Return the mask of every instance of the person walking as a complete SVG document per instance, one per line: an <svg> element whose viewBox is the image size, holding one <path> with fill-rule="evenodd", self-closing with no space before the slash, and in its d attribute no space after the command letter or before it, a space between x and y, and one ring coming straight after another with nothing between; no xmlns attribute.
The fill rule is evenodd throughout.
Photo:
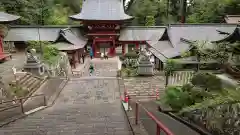
<svg viewBox="0 0 240 135"><path fill-rule="evenodd" d="M94 49L90 48L90 58L93 59L93 50Z"/></svg>
<svg viewBox="0 0 240 135"><path fill-rule="evenodd" d="M89 70L89 75L92 76L94 71L94 67L92 63L90 63Z"/></svg>

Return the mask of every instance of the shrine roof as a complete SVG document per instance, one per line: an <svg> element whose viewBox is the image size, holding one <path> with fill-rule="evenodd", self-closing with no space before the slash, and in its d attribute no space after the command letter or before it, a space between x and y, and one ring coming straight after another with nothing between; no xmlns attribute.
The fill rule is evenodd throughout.
<svg viewBox="0 0 240 135"><path fill-rule="evenodd" d="M79 46L64 42L58 42L52 45L52 46L56 47L58 50L63 51L67 51L81 49L82 47L83 46Z"/></svg>
<svg viewBox="0 0 240 135"><path fill-rule="evenodd" d="M179 64L196 64L197 63L206 64L219 63L217 61L212 59L206 61L204 60L199 61L201 62L198 61L196 56L188 56L190 57L185 57L174 59L172 60L174 60Z"/></svg>
<svg viewBox="0 0 240 135"><path fill-rule="evenodd" d="M166 27L160 26L159 27L155 26L156 27L126 27L121 30L120 33L119 41L158 41L163 35L166 30Z"/></svg>
<svg viewBox="0 0 240 135"><path fill-rule="evenodd" d="M160 60L163 62L166 62L168 58L164 56L164 55L154 48L149 48L148 50L155 56Z"/></svg>
<svg viewBox="0 0 240 135"><path fill-rule="evenodd" d="M225 18L226 23L231 24L240 24L240 15L226 15Z"/></svg>
<svg viewBox="0 0 240 135"><path fill-rule="evenodd" d="M159 53L161 53L157 55L164 55L160 58L173 58L179 56L183 53L189 50L190 50L190 43L194 42L195 41L199 41L220 42L225 41L228 39L237 31L237 25L221 24L170 24L167 29L167 33L169 40L169 42L165 41L166 42L158 41L148 41L146 42ZM153 54L156 53L155 51ZM153 48L152 51L154 51Z"/></svg>
<svg viewBox="0 0 240 135"><path fill-rule="evenodd" d="M114 21L120 21L132 19L132 17L126 14L124 10L123 1L124 0L84 0L82 6L81 12L78 14L70 16L71 19L76 20L97 20Z"/></svg>
<svg viewBox="0 0 240 135"><path fill-rule="evenodd" d="M73 32L75 31L73 31L69 28L65 29L61 29L59 33L59 37L56 39L55 43L57 43L61 37L65 39L65 41L66 41L71 44L73 44L71 45L76 47L74 48L79 48L77 49L85 47L86 43L87 43L87 39L80 35L76 35L78 34Z"/></svg>
<svg viewBox="0 0 240 135"><path fill-rule="evenodd" d="M11 26L6 37L5 36L4 41L39 41L37 40L44 41L54 41L58 38L60 30L63 29L70 27L68 25L58 26L21 26L15 25L17 26ZM81 28L80 27L80 26L71 26L71 28L72 32L78 36L82 35L80 33Z"/></svg>
<svg viewBox="0 0 240 135"><path fill-rule="evenodd" d="M61 28L36 28L32 27L30 28L18 27L14 28L15 27L11 28L10 29L7 35L4 39L4 41L39 41L37 40L44 41L55 41L57 38L59 34L59 32Z"/></svg>
<svg viewBox="0 0 240 135"><path fill-rule="evenodd" d="M168 51L165 56L170 58L175 57L180 55L184 52L188 51L190 46L188 42L200 41L219 42L224 41L231 37L235 32L237 28L237 25L217 24L203 24L199 25L195 24L185 24L183 25L179 24L175 24L173 25L169 25L167 33L168 33L169 39L174 48L174 49ZM185 41L181 40L184 39Z"/></svg>
<svg viewBox="0 0 240 135"><path fill-rule="evenodd" d="M4 12L0 12L0 23L5 23L14 21L20 18L20 16L18 16L10 14Z"/></svg>

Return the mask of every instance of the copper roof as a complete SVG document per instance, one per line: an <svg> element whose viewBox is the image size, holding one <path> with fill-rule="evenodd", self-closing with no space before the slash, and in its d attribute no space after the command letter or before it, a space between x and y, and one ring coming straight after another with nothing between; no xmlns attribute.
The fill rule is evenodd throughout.
<svg viewBox="0 0 240 135"><path fill-rule="evenodd" d="M102 20L115 21L132 19L132 17L126 14L125 13L123 5L123 0L84 0L82 5L82 9L80 13L75 15L70 16L71 19L76 20Z"/></svg>
<svg viewBox="0 0 240 135"><path fill-rule="evenodd" d="M78 48L82 48L85 47L86 43L87 43L87 39L86 39L82 36L78 35L78 37L75 33L74 35L73 31L69 28L65 29L60 30L58 39L56 41L54 42L58 42L58 40L60 37L63 37L65 40L66 41L75 46Z"/></svg>
<svg viewBox="0 0 240 135"><path fill-rule="evenodd" d="M33 27L27 27L29 28L23 27L12 27L8 32L7 36L4 39L4 41L39 41L37 40L44 41L55 41L59 35L59 31L63 28L53 28L55 27L49 28L50 27L46 28L42 27L41 28Z"/></svg>
<svg viewBox="0 0 240 135"><path fill-rule="evenodd" d="M156 50L155 55L157 50L157 52L164 56L160 58L173 58L179 56L190 49L190 45L189 42L200 41L219 42L227 40L230 37L236 32L237 26L238 25L218 24L173 24L175 25L170 25L167 29L167 33L169 38L169 42L165 41L166 42L160 41L148 41L147 43L151 46Z"/></svg>
<svg viewBox="0 0 240 135"><path fill-rule="evenodd" d="M0 23L2 23L11 22L16 20L20 18L20 16L18 16L10 14L4 12L0 12Z"/></svg>
<svg viewBox="0 0 240 135"><path fill-rule="evenodd" d="M74 45L69 43L63 42L59 42L54 44L51 46L55 47L60 51L66 51L77 50L83 48L80 46Z"/></svg>
<svg viewBox="0 0 240 135"><path fill-rule="evenodd" d="M120 31L120 34L119 41L158 41L163 35L166 30L166 27L126 27Z"/></svg>
<svg viewBox="0 0 240 135"><path fill-rule="evenodd" d="M240 15L227 15L225 18L226 23L233 24L240 24Z"/></svg>

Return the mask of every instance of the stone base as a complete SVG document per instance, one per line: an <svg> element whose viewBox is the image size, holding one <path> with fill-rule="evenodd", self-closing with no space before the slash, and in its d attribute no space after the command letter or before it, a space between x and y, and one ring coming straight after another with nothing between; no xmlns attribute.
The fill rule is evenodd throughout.
<svg viewBox="0 0 240 135"><path fill-rule="evenodd" d="M153 65L151 65L145 66L146 65L143 66L139 65L138 70L138 75L146 75L150 76L154 75Z"/></svg>
<svg viewBox="0 0 240 135"><path fill-rule="evenodd" d="M45 71L44 67L40 67L40 68L24 68L25 71L29 72L37 76L41 76L44 75ZM41 69L42 68L42 69Z"/></svg>

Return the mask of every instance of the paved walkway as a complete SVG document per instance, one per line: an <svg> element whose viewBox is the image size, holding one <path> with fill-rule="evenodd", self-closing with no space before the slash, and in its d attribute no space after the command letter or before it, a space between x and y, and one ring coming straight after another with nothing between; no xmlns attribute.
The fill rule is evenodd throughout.
<svg viewBox="0 0 240 135"><path fill-rule="evenodd" d="M12 70L12 68L14 65L17 69L21 69L24 65L25 59L26 59L25 57L25 53L23 52L19 52L17 53L13 53L12 56L12 60L9 60L2 63L0 63L0 76L3 77L4 81L7 82L12 81L14 78Z"/></svg>
<svg viewBox="0 0 240 135"><path fill-rule="evenodd" d="M61 93L55 104L51 107L44 110L36 113L25 118L17 121L0 129L0 134L9 135L77 135L131 135L131 131L127 122L127 119L121 106L118 82L116 78L110 77L117 73L114 70L106 72L105 69L112 69L117 67L117 63L115 60L103 61L96 59L92 61L95 65L96 71L97 71L96 75L103 76L102 78L93 76L86 79L82 78L72 78L67 84ZM105 75L108 79L102 79Z"/></svg>

